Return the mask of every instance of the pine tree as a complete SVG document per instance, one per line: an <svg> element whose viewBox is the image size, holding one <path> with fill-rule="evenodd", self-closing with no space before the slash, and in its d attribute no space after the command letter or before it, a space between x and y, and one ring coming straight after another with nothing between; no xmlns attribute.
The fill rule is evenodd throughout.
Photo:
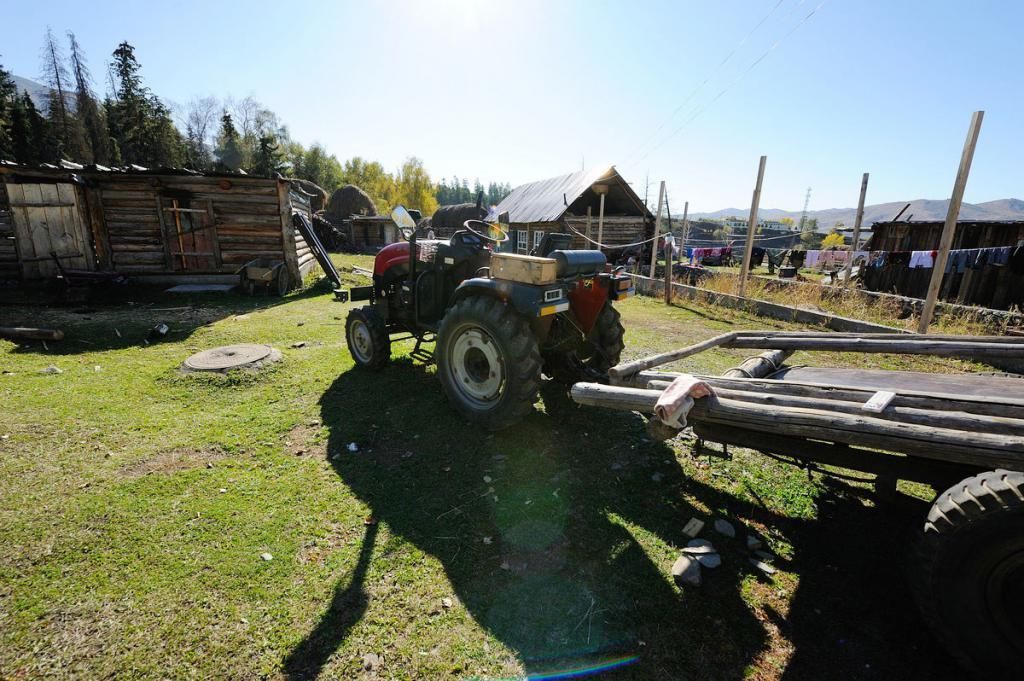
<svg viewBox="0 0 1024 681"><path fill-rule="evenodd" d="M36 108L29 94L25 92L21 97L15 99L12 112L11 139L15 161L24 164L36 164L44 162L54 162L59 161L56 142L52 137L50 127L46 120Z"/></svg>
<svg viewBox="0 0 1024 681"><path fill-rule="evenodd" d="M276 138L270 135L265 135L260 137L257 149L254 154L253 164L251 169L252 173L270 178L281 172L285 165Z"/></svg>
<svg viewBox="0 0 1024 681"><path fill-rule="evenodd" d="M43 79L50 88L48 100L48 117L53 129L58 149L58 155L76 161L85 161L86 149L83 131L80 123L68 106L70 78L65 58L51 29L47 28L42 53Z"/></svg>
<svg viewBox="0 0 1024 681"><path fill-rule="evenodd" d="M140 74L140 66L134 54L134 47L123 41L113 53L114 60L109 71L114 95L104 103L112 146L112 157L115 142L121 162L149 166L173 166L182 164L184 156L184 141L171 119L169 109L143 85Z"/></svg>
<svg viewBox="0 0 1024 681"><path fill-rule="evenodd" d="M82 125L89 152L89 161L99 164L108 164L110 160L110 143L108 130L99 105L91 87L92 78L74 33L70 31L67 34L70 50L70 64L75 86L76 116Z"/></svg>
<svg viewBox="0 0 1024 681"><path fill-rule="evenodd" d="M0 65L0 160L14 158L14 150L12 136L12 130L14 123L14 112L17 100L17 89L10 74Z"/></svg>
<svg viewBox="0 0 1024 681"><path fill-rule="evenodd" d="M243 158L239 134L233 123L231 114L225 110L221 119L221 126L218 138L218 145L215 153L221 166L232 171L237 171L241 166Z"/></svg>

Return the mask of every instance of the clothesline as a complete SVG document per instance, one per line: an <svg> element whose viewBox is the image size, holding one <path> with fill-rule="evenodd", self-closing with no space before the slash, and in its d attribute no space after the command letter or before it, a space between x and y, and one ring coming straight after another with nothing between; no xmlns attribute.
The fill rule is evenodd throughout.
<svg viewBox="0 0 1024 681"><path fill-rule="evenodd" d="M885 265L900 265L915 269L934 269L937 250L903 251L853 251L832 249L822 250L807 250L767 249L755 246L752 250L752 265L759 266L767 253L772 260L781 261L779 254L789 255L790 264L799 267L826 269L831 266L844 265L849 261L869 267L881 267ZM1015 274L1024 274L1024 245L950 250L944 273L962 273L969 269L979 269L989 264L1008 265ZM685 248L685 254L692 264L698 264L706 257L731 257L733 250L731 246L704 248Z"/></svg>

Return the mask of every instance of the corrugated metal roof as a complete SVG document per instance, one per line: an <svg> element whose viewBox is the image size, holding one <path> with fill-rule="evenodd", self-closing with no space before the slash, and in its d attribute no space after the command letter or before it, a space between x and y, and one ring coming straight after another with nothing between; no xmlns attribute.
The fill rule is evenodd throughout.
<svg viewBox="0 0 1024 681"><path fill-rule="evenodd" d="M584 170L570 174L525 184L515 188L492 212L497 215L508 211L510 223L548 222L558 220L570 205L586 191L595 182L617 174L613 165Z"/></svg>

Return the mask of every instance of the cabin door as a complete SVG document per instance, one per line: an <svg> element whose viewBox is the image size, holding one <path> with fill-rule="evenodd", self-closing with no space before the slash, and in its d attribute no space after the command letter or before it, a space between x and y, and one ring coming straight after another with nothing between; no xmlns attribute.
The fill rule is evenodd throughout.
<svg viewBox="0 0 1024 681"><path fill-rule="evenodd" d="M187 199L160 197L158 201L166 251L169 257L171 269L175 271L218 271L222 263L211 203L210 201L191 201Z"/></svg>
<svg viewBox="0 0 1024 681"><path fill-rule="evenodd" d="M17 247L18 258L24 279L56 278L58 271L54 258L54 253L65 269L95 270L95 261L91 236L80 214L76 189L72 183L10 184L6 185Z"/></svg>

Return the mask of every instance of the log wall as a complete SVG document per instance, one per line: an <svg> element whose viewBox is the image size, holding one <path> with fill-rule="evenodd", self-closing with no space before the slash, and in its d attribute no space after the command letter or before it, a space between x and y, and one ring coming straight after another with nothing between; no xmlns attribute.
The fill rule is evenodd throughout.
<svg viewBox="0 0 1024 681"><path fill-rule="evenodd" d="M12 216L8 204L6 186L0 183L0 280L19 279L21 275L21 271L18 260L16 237Z"/></svg>

